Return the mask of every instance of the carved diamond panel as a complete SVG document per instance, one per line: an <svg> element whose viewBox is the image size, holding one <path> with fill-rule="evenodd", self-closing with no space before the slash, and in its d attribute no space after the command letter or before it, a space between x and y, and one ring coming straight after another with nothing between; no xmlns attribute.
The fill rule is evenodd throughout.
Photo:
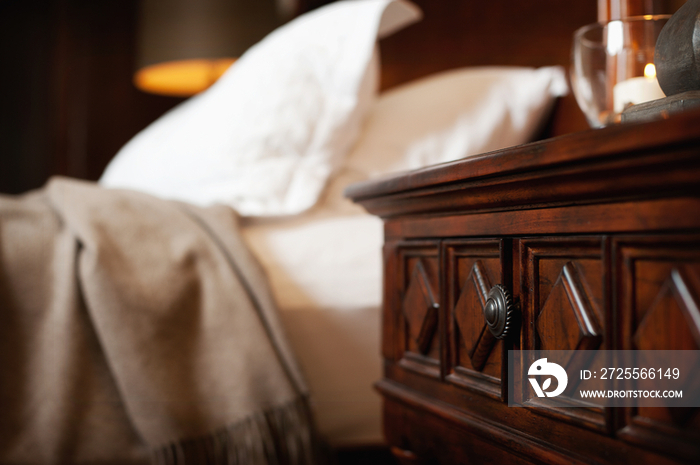
<svg viewBox="0 0 700 465"><path fill-rule="evenodd" d="M586 289L585 279L579 272L575 262L569 261L563 267L537 318L536 326L540 337L540 348L546 350L589 350L598 348L602 340L602 334L596 311Z"/></svg>
<svg viewBox="0 0 700 465"><path fill-rule="evenodd" d="M568 368L589 364L594 354L592 349L606 348L605 305L605 238L598 236L584 237L546 237L520 240L519 246L520 254L523 331L523 349L532 350L530 363L536 360L536 350L567 351L548 354L551 361ZM552 412L533 395L525 372L520 374L523 400L537 407L536 412L543 415L565 416L572 423L602 431L607 429L607 418L603 408L581 408ZM570 380L562 398L570 397L577 387L578 381ZM602 388L602 380L591 380L591 389ZM567 398L574 406L575 401Z"/></svg>
<svg viewBox="0 0 700 465"><path fill-rule="evenodd" d="M661 288L659 293L639 324L633 337L636 348L644 350L700 350L700 312L698 308L698 304L693 297L688 284L688 276L693 276L693 270L686 266L684 272L675 267ZM661 339L657 335L661 333L674 336L667 339Z"/></svg>
<svg viewBox="0 0 700 465"><path fill-rule="evenodd" d="M700 350L700 313L697 302L693 295L693 281L699 281L692 268L688 266L673 267L652 303L639 324L633 338L635 347L642 350ZM698 414L699 408L656 408L638 409L639 415L660 419L679 426L686 426ZM682 373L692 373L697 374L688 381L687 388L700 382L696 367L678 365ZM651 381L647 387L644 381L640 381L640 389L652 389L656 386ZM659 335L669 335L666 337L659 337Z"/></svg>
<svg viewBox="0 0 700 465"><path fill-rule="evenodd" d="M477 260L474 264L468 277L460 293L460 297L454 309L455 317L462 336L462 340L468 351L473 368L481 371L496 341L486 326L483 314L483 309L491 286L486 272L481 261Z"/></svg>
<svg viewBox="0 0 700 465"><path fill-rule="evenodd" d="M426 353L436 330L438 315L438 306L434 298L427 279L426 273L421 261L418 261L414 267L411 276L402 304L402 310L407 322L409 334L419 349L421 353Z"/></svg>
<svg viewBox="0 0 700 465"><path fill-rule="evenodd" d="M439 268L439 241L427 240L411 240L388 243L385 247L385 288L383 320L383 354L390 360L397 362L401 368L436 378L441 376L441 358L442 338L438 336L438 323L440 319L438 286L440 281Z"/></svg>
<svg viewBox="0 0 700 465"><path fill-rule="evenodd" d="M503 377L503 359L506 342L496 340L487 328L483 314L483 309L491 287L498 283L511 286L509 255L512 245L508 240L498 239L457 239L443 242L443 272L446 291L447 320L446 337L447 341L446 366L447 378L450 382L485 394L501 400L505 392L501 381Z"/></svg>
<svg viewBox="0 0 700 465"><path fill-rule="evenodd" d="M617 298L615 303L619 311L619 336L623 349L658 350L700 350L700 237L660 235L641 238L622 238L614 240L612 249L617 264L615 288ZM625 410L623 437L627 440L648 445L648 437L656 437L665 449L682 443L681 437L700 439L700 408L637 407ZM692 376L687 382L687 387L700 385L700 373L695 366L684 367L677 367ZM639 380L639 389L658 389L658 385L646 386L647 380ZM679 357L678 364L682 364L683 359Z"/></svg>

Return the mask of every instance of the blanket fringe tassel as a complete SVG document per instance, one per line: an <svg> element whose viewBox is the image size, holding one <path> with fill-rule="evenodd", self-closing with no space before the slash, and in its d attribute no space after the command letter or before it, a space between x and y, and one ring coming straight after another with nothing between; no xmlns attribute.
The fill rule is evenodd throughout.
<svg viewBox="0 0 700 465"><path fill-rule="evenodd" d="M285 405L251 416L240 422L218 430L209 435L175 442L154 451L152 457L152 464L157 465L314 465L328 463L328 452L319 439L315 429L307 398L301 398Z"/></svg>

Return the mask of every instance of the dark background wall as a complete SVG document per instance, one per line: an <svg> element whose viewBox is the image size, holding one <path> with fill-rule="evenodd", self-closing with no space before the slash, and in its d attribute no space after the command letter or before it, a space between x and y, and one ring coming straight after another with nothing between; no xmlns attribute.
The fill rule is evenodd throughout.
<svg viewBox="0 0 700 465"><path fill-rule="evenodd" d="M0 80L3 95L0 107L0 192L17 193L41 186L52 173L88 179L97 179L107 163L124 143L143 127L177 103L180 99L150 95L137 90L131 83L134 59L137 0L0 0L0 55L3 65Z"/></svg>

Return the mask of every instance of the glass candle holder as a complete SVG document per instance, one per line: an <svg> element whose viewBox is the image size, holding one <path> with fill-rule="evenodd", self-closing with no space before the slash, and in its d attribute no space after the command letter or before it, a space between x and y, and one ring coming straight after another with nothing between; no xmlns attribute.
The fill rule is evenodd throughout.
<svg viewBox="0 0 700 465"><path fill-rule="evenodd" d="M629 106L665 97L656 78L654 62L654 51L657 37L671 15L656 15L635 17L584 26L575 32L572 53L571 78L573 92L580 107L592 127L600 127L620 121L620 113Z"/></svg>

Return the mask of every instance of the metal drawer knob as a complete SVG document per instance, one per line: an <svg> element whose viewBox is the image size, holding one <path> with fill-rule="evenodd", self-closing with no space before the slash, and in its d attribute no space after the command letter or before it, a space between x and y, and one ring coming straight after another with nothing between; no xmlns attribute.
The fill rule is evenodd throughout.
<svg viewBox="0 0 700 465"><path fill-rule="evenodd" d="M513 302L510 292L504 286L497 284L490 289L487 300L483 310L483 314L487 325L493 336L498 339L506 339L514 330L516 318L516 307Z"/></svg>

